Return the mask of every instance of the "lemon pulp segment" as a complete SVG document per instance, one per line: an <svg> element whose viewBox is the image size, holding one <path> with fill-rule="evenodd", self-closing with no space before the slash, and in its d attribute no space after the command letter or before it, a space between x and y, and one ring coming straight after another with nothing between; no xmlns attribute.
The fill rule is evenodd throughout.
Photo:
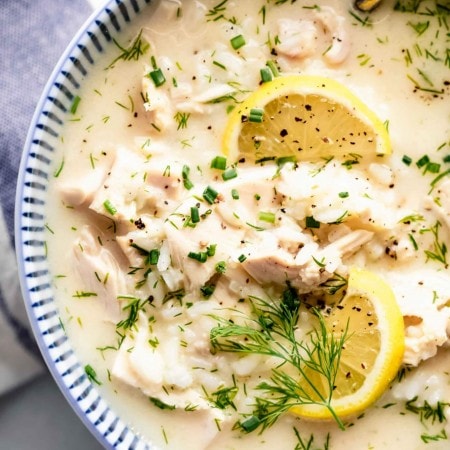
<svg viewBox="0 0 450 450"><path fill-rule="evenodd" d="M354 268L350 272L347 294L326 319L327 330L338 338L345 332L348 334L341 353L337 374L332 393L331 406L337 415L342 418L359 414L378 399L382 395L396 375L401 365L404 351L404 327L403 318L391 289L378 275L366 270ZM324 406L316 404L306 404L293 408L292 412L304 417L316 419L332 419L331 411ZM323 375L307 370L306 375L314 384L317 390L326 398L329 393L329 387Z"/></svg>
<svg viewBox="0 0 450 450"><path fill-rule="evenodd" d="M266 159L289 157L299 161L311 161L355 154L362 156L390 154L391 150L390 140L386 128L379 118L362 101L343 85L335 80L318 76L290 75L276 78L272 81L263 84L242 103L235 108L230 115L223 138L223 150L233 162L239 161L253 163ZM252 111L262 111L262 121L252 121Z"/></svg>

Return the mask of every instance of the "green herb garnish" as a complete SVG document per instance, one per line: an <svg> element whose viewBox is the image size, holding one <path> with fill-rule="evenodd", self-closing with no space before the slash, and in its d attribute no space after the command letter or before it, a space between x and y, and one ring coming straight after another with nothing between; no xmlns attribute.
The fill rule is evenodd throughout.
<svg viewBox="0 0 450 450"><path fill-rule="evenodd" d="M183 184L185 188L185 189L189 190L193 188L194 186L189 177L190 171L190 170L189 166L185 165L184 165L182 169L182 174Z"/></svg>
<svg viewBox="0 0 450 450"><path fill-rule="evenodd" d="M132 43L126 48L121 45L113 38L114 44L120 49L122 53L117 57L113 60L107 68L111 68L117 61L122 60L126 61L137 60L146 53L149 48L149 44L142 38L142 28L138 35Z"/></svg>
<svg viewBox="0 0 450 450"><path fill-rule="evenodd" d="M233 49L237 50L245 45L246 43L245 39L243 35L237 35L230 40L231 46L232 44Z"/></svg>
<svg viewBox="0 0 450 450"><path fill-rule="evenodd" d="M227 161L226 157L222 156L216 156L216 158L215 156L211 162L210 167L211 168L220 170L224 170L226 169Z"/></svg>
<svg viewBox="0 0 450 450"><path fill-rule="evenodd" d="M230 180L237 177L238 176L237 171L235 168L229 168L223 172L222 177L223 180L226 181Z"/></svg>
<svg viewBox="0 0 450 450"><path fill-rule="evenodd" d="M161 69L159 68L156 69L152 71L147 75L151 78L155 86L155 87L159 87L163 85L166 81L166 79Z"/></svg>
<svg viewBox="0 0 450 450"><path fill-rule="evenodd" d="M278 359L280 363L276 368L272 369L270 379L259 384L256 389L262 395L255 398L252 414L238 424L245 432L250 432L258 428L265 429L275 423L281 415L298 405L315 404L326 407L342 430L344 425L331 406L331 402L343 347L347 339L348 324L341 337L337 338L327 330L323 316L318 310L313 310L319 325L310 332L308 341L297 341L296 332L300 309L300 300L295 290L288 287L281 300L272 301L254 297L249 298L253 311L249 314L236 310L232 311L243 318L242 322L237 320L230 321L218 316L212 316L219 323L211 330L210 337L212 350L246 354L258 354ZM319 374L326 382L325 392L320 392L309 375L312 372Z"/></svg>
<svg viewBox="0 0 450 450"><path fill-rule="evenodd" d="M94 370L92 366L88 364L84 368L85 373L90 381L98 385L99 385L103 384L98 380L96 371Z"/></svg>
<svg viewBox="0 0 450 450"><path fill-rule="evenodd" d="M213 204L215 201L218 195L218 192L214 190L211 186L207 186L203 192L203 197L209 204Z"/></svg>

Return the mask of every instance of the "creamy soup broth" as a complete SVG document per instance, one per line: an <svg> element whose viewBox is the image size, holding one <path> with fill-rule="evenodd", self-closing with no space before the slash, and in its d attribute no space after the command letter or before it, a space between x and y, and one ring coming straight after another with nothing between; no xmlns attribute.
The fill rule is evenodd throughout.
<svg viewBox="0 0 450 450"><path fill-rule="evenodd" d="M141 32L145 53L136 59L114 61L122 50L111 43L106 54L96 62L96 70L83 81L78 104L68 116L54 162L54 175L48 193L47 223L47 247L61 321L82 364L94 369L97 386L113 409L144 439L161 449L445 449L449 447L450 355L447 348L448 311L450 277L445 250L442 255L444 262L426 256L425 249L435 253L450 241L449 197L440 183L446 183L445 171L450 169L449 5L439 9L436 2L385 1L370 14L354 9L350 1L328 0L319 2L225 1L155 1L116 38L123 48L129 47ZM135 202L130 216L120 223L113 215L118 206L111 199L110 209L98 213L104 203L88 208L96 191L111 181L111 155L119 155L131 166L123 169L123 178L132 177L133 155L139 154L151 167L176 173L176 166L190 165L189 177L195 186L218 181L209 161L221 154L221 140L230 108L260 85L260 68L270 59L276 63L281 73L315 74L339 80L358 96L387 124L394 154L374 162L383 168L373 172L379 183L373 190L386 200L386 217L380 214L380 223L396 232L398 219L409 215L424 215L425 224L399 232L399 241L355 252L344 261L346 265L360 264L380 274L391 285L405 317L425 317L422 327L416 323L406 327L408 363L403 366L396 380L375 405L359 416L347 420L343 431L333 422L311 422L286 413L272 427L248 433L231 429L232 423L219 419L206 410L160 409L148 399L159 396L142 379L128 379L128 371L117 366L119 334L128 334L116 325L128 315L125 297L136 295L127 280L123 286L118 280L116 291L107 289L114 282L114 270L121 272L126 281L134 266L117 246L116 235L142 230L136 223L145 212L146 230L151 229L152 215L164 217L165 207L175 210L186 196L183 186L178 188L182 200L163 195L153 201L162 202L160 212L135 206L140 201L127 199L128 192L123 192L125 216L129 203ZM282 27L283 19L312 24L315 38L311 47L291 57L284 46L291 32ZM98 258L98 245L112 253L115 269L103 272L89 258ZM167 111L163 100L153 110L146 95L164 92L176 107ZM146 294L151 291L156 299L171 290L157 286L156 270L148 276ZM159 66L167 79L159 92L146 75ZM418 335L445 330L430 339L429 348L413 349ZM172 336L169 325L157 329L158 335L144 336L143 339L163 341ZM247 44L235 51L229 40L241 34ZM138 334L121 342L133 353ZM92 234L94 243L84 236L87 224L97 230ZM416 163L425 156L440 166L427 166ZM432 227L439 221L438 235L418 230ZM159 246L162 240L156 231L147 238ZM329 46L342 46L334 57ZM174 328L189 320L174 319ZM147 328L154 312L146 311ZM100 184L93 173L104 173ZM172 280L176 288L187 281ZM417 12L399 11L417 6ZM426 322L429 309L435 315ZM356 164L348 173L361 169ZM142 362L142 370L152 370ZM439 174L445 174L433 184Z"/></svg>

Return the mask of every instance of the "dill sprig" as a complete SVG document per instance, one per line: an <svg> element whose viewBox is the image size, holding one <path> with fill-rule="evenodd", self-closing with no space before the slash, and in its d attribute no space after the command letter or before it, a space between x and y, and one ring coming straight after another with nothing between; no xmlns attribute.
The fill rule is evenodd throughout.
<svg viewBox="0 0 450 450"><path fill-rule="evenodd" d="M184 129L186 129L188 125L188 121L190 117L191 114L189 113L177 112L174 116L174 118L177 123L177 130Z"/></svg>
<svg viewBox="0 0 450 450"><path fill-rule="evenodd" d="M252 311L249 315L241 311L233 310L235 314L243 319L242 325L219 316L213 316L219 324L210 331L210 339L213 351L221 351L245 354L258 354L279 359L281 363L272 370L269 380L259 383L255 389L263 395L255 397L253 413L236 425L248 433L260 427L262 431L276 422L279 417L295 406L306 405L321 405L327 408L341 429L345 428L344 424L333 409L331 402L343 347L348 337L348 324L341 336L337 337L328 331L322 313L316 309L311 309L318 320L318 326L309 333L308 339L299 341L296 336L298 325L300 306L300 299L294 289L288 286L280 301L271 301L256 297L249 297ZM321 392L316 385L317 377L324 381L325 389Z"/></svg>
<svg viewBox="0 0 450 450"><path fill-rule="evenodd" d="M428 260L433 260L442 263L446 268L448 264L447 259L447 252L448 250L445 242L440 237L440 227L442 226L440 222L436 221L435 225L429 228L420 230L421 235L422 234L430 232L433 237L433 250L425 250L425 254Z"/></svg>
<svg viewBox="0 0 450 450"><path fill-rule="evenodd" d="M215 22L220 20L224 20L229 22L233 24L237 24L237 18L233 16L228 18L225 14L227 10L227 4L228 0L222 0L210 9L206 14L207 20L208 22L212 21Z"/></svg>
<svg viewBox="0 0 450 450"><path fill-rule="evenodd" d="M340 291L342 292L342 296L344 296L345 292L348 282L347 278L340 274L336 272L333 276L319 286L323 288L328 294L333 295Z"/></svg>
<svg viewBox="0 0 450 450"><path fill-rule="evenodd" d="M143 300L139 298L131 296L119 296L118 299L125 299L129 300L128 304L121 309L129 315L126 318L120 321L116 324L116 328L122 328L126 330L128 329L130 330L135 328L138 320L139 315L139 311L144 310L146 305L149 304L149 299Z"/></svg>
<svg viewBox="0 0 450 450"><path fill-rule="evenodd" d="M139 33L132 43L126 48L121 45L113 38L113 42L118 48L122 52L108 65L107 69L111 68L116 62L120 60L129 61L133 60L137 61L142 56L146 53L149 48L149 43L142 38L142 28Z"/></svg>
<svg viewBox="0 0 450 450"><path fill-rule="evenodd" d="M294 450L313 450L312 444L313 445L314 443L314 434L311 434L308 440L307 441L303 439L297 429L294 426L294 432L297 438L298 442ZM328 433L326 437L326 439L324 443L323 450L329 450L330 446L330 433ZM315 449L319 450L317 447Z"/></svg>
<svg viewBox="0 0 450 450"><path fill-rule="evenodd" d="M446 407L450 406L450 403L446 402L442 402L438 401L434 406L431 405L425 400L421 405L417 404L418 396L416 396L410 400L406 402L405 407L406 410L415 414L419 415L421 422L424 423L424 421L430 421L433 425L437 420L440 424L446 421L445 411L444 411Z"/></svg>

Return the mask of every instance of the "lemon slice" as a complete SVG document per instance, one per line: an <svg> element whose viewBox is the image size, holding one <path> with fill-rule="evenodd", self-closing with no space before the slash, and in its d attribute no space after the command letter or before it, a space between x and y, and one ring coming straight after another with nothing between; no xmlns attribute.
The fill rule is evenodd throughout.
<svg viewBox="0 0 450 450"><path fill-rule="evenodd" d="M377 400L385 391L396 375L401 365L404 351L404 327L403 318L391 289L379 276L366 270L354 268L350 271L347 294L344 298L326 319L326 327L338 339L345 331L348 325L347 336L341 355L331 399L331 406L338 417L343 418L359 414ZM333 417L327 407L317 404L306 404L292 408L292 412L306 418L315 419L329 419ZM324 377L313 371L307 371L307 375L321 394L327 397L329 388Z"/></svg>
<svg viewBox="0 0 450 450"><path fill-rule="evenodd" d="M275 78L274 80L263 84L231 112L226 127L223 138L223 151L231 161L254 163L261 160L288 157L300 161L312 161L324 158L352 155L385 155L391 153L391 145L388 133L383 123L362 101L343 85L335 80L318 76L290 75Z"/></svg>

